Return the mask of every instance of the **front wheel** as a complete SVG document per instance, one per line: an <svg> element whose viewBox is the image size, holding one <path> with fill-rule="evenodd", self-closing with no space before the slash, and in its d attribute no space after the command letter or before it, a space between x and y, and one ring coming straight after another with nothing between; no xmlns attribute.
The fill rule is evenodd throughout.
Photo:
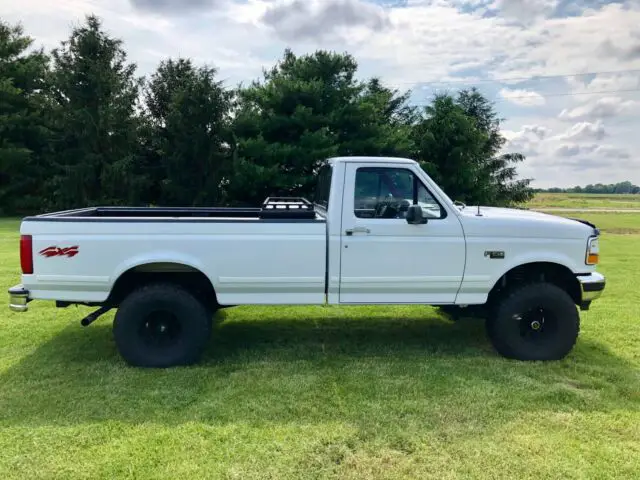
<svg viewBox="0 0 640 480"><path fill-rule="evenodd" d="M120 353L127 363L135 366L160 368L191 364L196 362L205 348L211 333L211 315L205 305L181 286L168 283L162 283L142 287L134 291L122 302L115 316L113 332L116 345Z"/></svg>
<svg viewBox="0 0 640 480"><path fill-rule="evenodd" d="M502 299L498 301L496 307L486 321L487 333L497 352L506 357L521 360L558 360L565 357L572 349L578 337L580 324L578 311L571 297L563 290L555 285L547 283L532 283L515 288Z"/></svg>

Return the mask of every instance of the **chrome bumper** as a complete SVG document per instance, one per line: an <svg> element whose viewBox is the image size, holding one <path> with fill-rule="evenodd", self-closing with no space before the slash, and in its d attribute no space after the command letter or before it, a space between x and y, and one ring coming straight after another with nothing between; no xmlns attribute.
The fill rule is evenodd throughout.
<svg viewBox="0 0 640 480"><path fill-rule="evenodd" d="M18 312L23 312L28 310L29 292L21 284L10 288L8 291L9 295L9 307L11 311Z"/></svg>
<svg viewBox="0 0 640 480"><path fill-rule="evenodd" d="M581 291L581 299L583 304L588 304L594 300L598 299L603 293L606 283L605 277L602 274L595 272L588 275L580 276L576 277L580 283Z"/></svg>

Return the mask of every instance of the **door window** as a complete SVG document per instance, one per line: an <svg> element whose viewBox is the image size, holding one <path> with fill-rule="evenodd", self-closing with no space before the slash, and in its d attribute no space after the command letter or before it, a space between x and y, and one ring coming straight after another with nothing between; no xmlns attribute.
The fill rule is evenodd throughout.
<svg viewBox="0 0 640 480"><path fill-rule="evenodd" d="M403 168L369 167L361 167L356 170L354 201L354 213L357 218L405 219L408 208L411 204L417 204L421 206L425 217L432 219L444 218L446 212L435 199L416 175L410 170Z"/></svg>

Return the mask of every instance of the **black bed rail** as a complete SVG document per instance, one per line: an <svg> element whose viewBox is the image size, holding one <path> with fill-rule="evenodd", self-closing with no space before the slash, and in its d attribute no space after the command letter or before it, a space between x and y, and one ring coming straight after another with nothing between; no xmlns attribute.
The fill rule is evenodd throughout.
<svg viewBox="0 0 640 480"><path fill-rule="evenodd" d="M306 219L311 219L315 218L316 214L313 204L303 197L269 197L263 202L260 213L260 218Z"/></svg>

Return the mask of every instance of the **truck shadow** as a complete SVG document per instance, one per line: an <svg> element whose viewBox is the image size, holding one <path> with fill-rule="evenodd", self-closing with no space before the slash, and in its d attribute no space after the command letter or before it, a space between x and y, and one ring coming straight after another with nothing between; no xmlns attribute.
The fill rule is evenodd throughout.
<svg viewBox="0 0 640 480"><path fill-rule="evenodd" d="M281 315L275 310L264 310L259 318L251 319L248 311L218 315L213 338L200 365L163 370L149 370L127 367L117 354L107 322L84 329L72 324L0 375L0 409L3 425L65 425L111 421L136 424L146 422L174 425L196 421L209 424L258 423L264 422L306 424L336 420L364 426L379 409L386 410L385 421L402 423L406 404L413 405L413 415L438 417L444 410L453 409L462 417L481 425L488 405L498 407L506 420L520 416L524 404L529 410L564 411L570 410L607 411L633 401L638 382L634 366L612 353L605 345L582 339L569 357L561 362L527 363L510 361L497 357L485 337L482 323L471 319L454 323L425 308L426 317L404 316L385 310L371 318L332 311L332 315L304 318L288 313Z"/></svg>
<svg viewBox="0 0 640 480"><path fill-rule="evenodd" d="M467 356L492 355L492 350L486 339L482 321L465 318L453 323L447 315L439 315L427 307L423 317L383 314L370 317L363 315L356 307L352 316L350 308L344 308L345 315L319 316L301 318L288 314L281 315L276 308L263 309L259 318L251 319L249 312L242 311L238 314L221 311L216 316L212 341L203 361L207 363L230 360L239 355L255 357L276 355L280 359L298 360L302 359L317 360L327 355L339 354L351 357L422 355L463 355Z"/></svg>

